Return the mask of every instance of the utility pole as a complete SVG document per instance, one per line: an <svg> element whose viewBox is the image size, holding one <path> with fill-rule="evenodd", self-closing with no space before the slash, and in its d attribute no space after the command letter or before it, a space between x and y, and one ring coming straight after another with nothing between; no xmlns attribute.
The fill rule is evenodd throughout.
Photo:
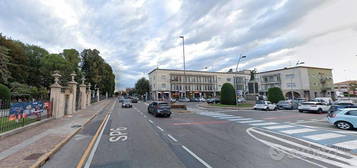
<svg viewBox="0 0 357 168"><path fill-rule="evenodd" d="M238 86L238 76L237 78L238 72L238 68L240 61L242 58L246 58L246 56L242 56L242 54L240 54L238 60L236 67L236 73L234 75L233 83L235 83L236 101L236 106L238 111L238 100L237 96Z"/></svg>
<svg viewBox="0 0 357 168"><path fill-rule="evenodd" d="M183 79L184 77L183 82L184 83L184 82L187 83L186 80L187 82L186 78L186 74L185 69L186 71L185 64L185 53L184 40L184 36L183 35L179 37L182 38L183 50L183 60L184 74ZM184 84L183 86L184 94L184 98L186 98L186 85Z"/></svg>

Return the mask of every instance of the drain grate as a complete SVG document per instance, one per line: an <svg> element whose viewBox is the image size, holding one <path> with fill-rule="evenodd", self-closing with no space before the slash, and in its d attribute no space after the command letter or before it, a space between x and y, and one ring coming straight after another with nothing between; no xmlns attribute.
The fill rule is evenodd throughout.
<svg viewBox="0 0 357 168"><path fill-rule="evenodd" d="M45 153L34 153L24 158L24 160L36 160Z"/></svg>
<svg viewBox="0 0 357 168"><path fill-rule="evenodd" d="M82 127L82 125L76 124L77 125L72 125L71 128L77 128Z"/></svg>

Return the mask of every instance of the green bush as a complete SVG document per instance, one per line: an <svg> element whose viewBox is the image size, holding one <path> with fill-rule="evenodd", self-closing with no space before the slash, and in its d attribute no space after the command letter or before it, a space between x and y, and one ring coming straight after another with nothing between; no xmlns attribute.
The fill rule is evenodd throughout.
<svg viewBox="0 0 357 168"><path fill-rule="evenodd" d="M274 88L269 88L268 91L268 100L273 103L277 103L282 100L286 100L285 99L284 97L281 89L277 87L272 87Z"/></svg>
<svg viewBox="0 0 357 168"><path fill-rule="evenodd" d="M11 97L11 93L9 88L6 86L2 84L0 84L0 99L4 100L8 100L9 101Z"/></svg>
<svg viewBox="0 0 357 168"><path fill-rule="evenodd" d="M234 87L229 83L224 83L221 89L221 94L220 98L221 96L220 103L223 104L228 105L232 105L236 104L236 96Z"/></svg>

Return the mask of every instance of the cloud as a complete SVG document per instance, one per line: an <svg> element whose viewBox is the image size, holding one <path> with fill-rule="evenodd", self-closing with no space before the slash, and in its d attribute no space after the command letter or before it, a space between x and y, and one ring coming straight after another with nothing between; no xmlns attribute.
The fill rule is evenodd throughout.
<svg viewBox="0 0 357 168"><path fill-rule="evenodd" d="M230 68L235 69L238 56L242 54L247 56L240 64L239 69L251 69L256 68L261 71L288 66L298 60L304 61L309 65L317 65L321 66L332 65L332 68L338 69L347 65L352 67L350 61L338 60L344 63L332 64L335 56L329 53L357 54L355 47L357 32L357 12L353 7L357 5L356 1L291 0L271 1L199 0L195 1L183 0L135 0L106 1L94 0L29 0L25 1L17 0L2 0L0 4L0 32L7 36L29 43L39 45L48 49L52 52L59 52L66 48L75 48L79 50L86 48L97 48L106 61L112 66L116 75L117 89L121 89L134 86L135 81L158 66L162 68L183 69L182 54L182 40L178 36L185 35L186 68L196 70L226 71ZM340 70L336 70L336 80L342 80ZM324 54L326 59L321 63L320 54ZM316 52L317 47L325 52ZM351 70L350 75L356 77L355 73ZM341 43L341 45L332 45L328 43Z"/></svg>

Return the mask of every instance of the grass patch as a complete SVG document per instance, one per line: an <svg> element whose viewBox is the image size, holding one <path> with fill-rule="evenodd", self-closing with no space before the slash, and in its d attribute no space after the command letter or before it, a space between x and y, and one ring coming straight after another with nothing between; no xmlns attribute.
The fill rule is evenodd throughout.
<svg viewBox="0 0 357 168"><path fill-rule="evenodd" d="M223 107L236 107L236 105L231 105L217 104L209 104L210 106ZM237 107L251 107L255 106L252 104L242 103L237 105L239 106Z"/></svg>
<svg viewBox="0 0 357 168"><path fill-rule="evenodd" d="M19 121L13 120L8 120L8 117L1 117L0 120L0 133L6 132L16 128L22 127L26 125L34 122L37 121L34 117L34 119L30 118L24 118L17 120Z"/></svg>

